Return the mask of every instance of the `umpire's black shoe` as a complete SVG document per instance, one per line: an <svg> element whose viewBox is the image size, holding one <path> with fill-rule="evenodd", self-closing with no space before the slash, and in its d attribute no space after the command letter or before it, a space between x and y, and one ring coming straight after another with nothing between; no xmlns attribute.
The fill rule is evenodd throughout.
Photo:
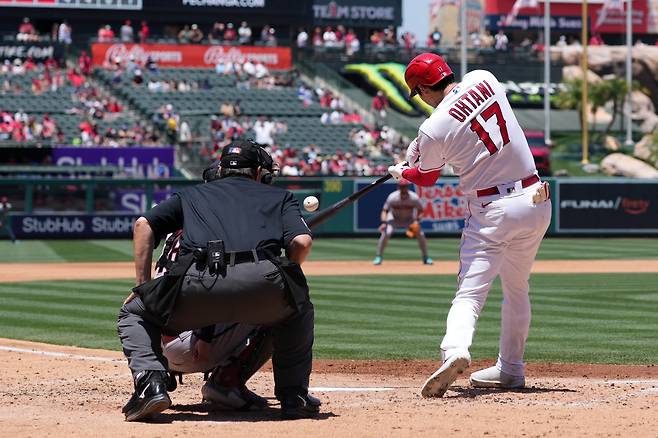
<svg viewBox="0 0 658 438"><path fill-rule="evenodd" d="M160 371L142 371L135 376L135 391L128 403L123 407L122 411L125 415L125 421L136 421L145 419L153 415L161 412L170 407L171 401L167 393L167 387L170 382L170 377L166 372Z"/></svg>
<svg viewBox="0 0 658 438"><path fill-rule="evenodd" d="M314 418L318 416L320 410L321 400L307 393L291 393L281 397L281 417L285 420L290 420L308 418Z"/></svg>

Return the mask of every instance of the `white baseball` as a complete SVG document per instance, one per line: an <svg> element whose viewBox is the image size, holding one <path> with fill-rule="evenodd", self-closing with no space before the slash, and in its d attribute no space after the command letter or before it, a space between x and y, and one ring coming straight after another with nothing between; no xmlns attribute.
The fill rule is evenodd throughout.
<svg viewBox="0 0 658 438"><path fill-rule="evenodd" d="M313 196L309 196L304 199L303 204L304 207L306 211L312 212L318 209L319 205L319 201L317 197Z"/></svg>

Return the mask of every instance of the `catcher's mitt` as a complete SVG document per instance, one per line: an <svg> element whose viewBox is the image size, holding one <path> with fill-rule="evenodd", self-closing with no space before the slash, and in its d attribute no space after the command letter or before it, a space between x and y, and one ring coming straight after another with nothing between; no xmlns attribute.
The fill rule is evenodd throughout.
<svg viewBox="0 0 658 438"><path fill-rule="evenodd" d="M405 233L408 238L413 238L417 237L420 232L420 224L416 221L411 224L410 224Z"/></svg>

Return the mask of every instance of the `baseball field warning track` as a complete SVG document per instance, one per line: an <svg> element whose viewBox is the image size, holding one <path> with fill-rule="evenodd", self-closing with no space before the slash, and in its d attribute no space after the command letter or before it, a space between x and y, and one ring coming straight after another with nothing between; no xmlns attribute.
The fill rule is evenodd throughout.
<svg viewBox="0 0 658 438"><path fill-rule="evenodd" d="M132 262L93 262L91 263L16 263L0 264L0 282L36 281L47 280L73 280L134 278L134 266ZM423 265L414 261L386 261L382 266L374 266L368 261L309 261L304 264L304 272L310 276L345 275L425 275L458 274L458 261L439 261L430 266ZM536 260L533 266L533 273L658 273L658 259L628 259L624 260Z"/></svg>

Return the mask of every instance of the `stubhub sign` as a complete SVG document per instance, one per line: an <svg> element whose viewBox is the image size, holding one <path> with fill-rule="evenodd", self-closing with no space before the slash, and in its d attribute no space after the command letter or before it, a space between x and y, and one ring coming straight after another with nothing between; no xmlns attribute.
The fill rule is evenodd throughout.
<svg viewBox="0 0 658 438"><path fill-rule="evenodd" d="M133 224L138 215L106 214L17 214L11 216L12 228L18 239L45 238L114 238L131 237Z"/></svg>

